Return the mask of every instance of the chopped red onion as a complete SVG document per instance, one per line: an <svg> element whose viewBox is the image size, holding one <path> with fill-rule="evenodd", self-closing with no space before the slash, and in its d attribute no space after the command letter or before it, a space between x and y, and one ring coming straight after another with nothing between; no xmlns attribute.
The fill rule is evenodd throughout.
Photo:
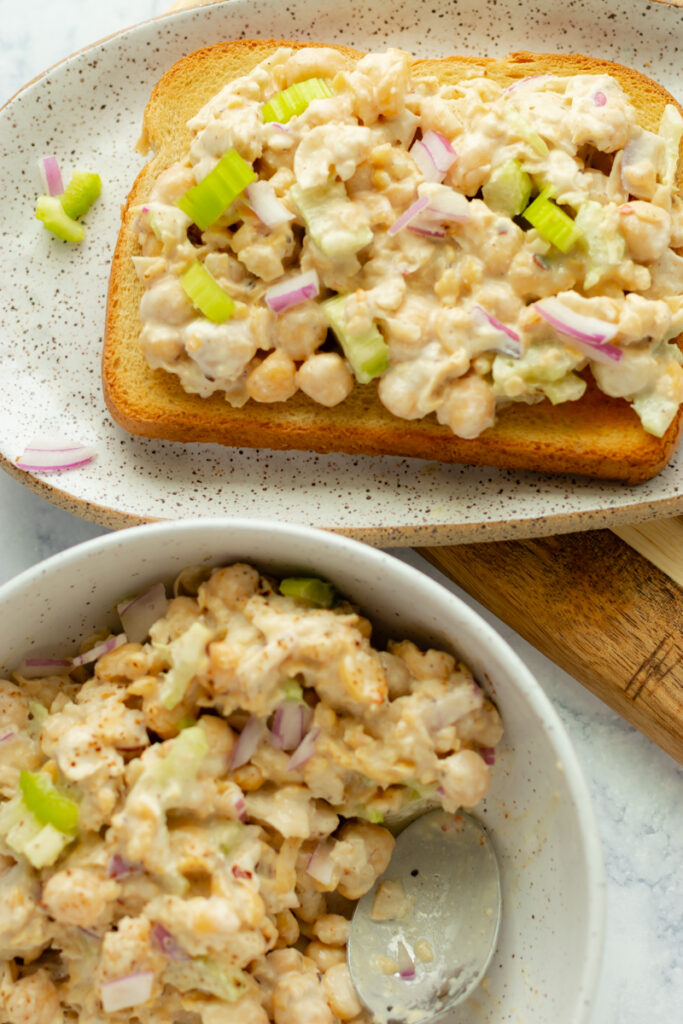
<svg viewBox="0 0 683 1024"><path fill-rule="evenodd" d="M508 95L512 92L516 90L521 86L528 84L529 82L543 80L554 76L550 74L540 74L542 75L531 76L527 76L514 82L504 90L504 95Z"/></svg>
<svg viewBox="0 0 683 1024"><path fill-rule="evenodd" d="M425 180L433 182L442 182L448 170L457 158L457 154L447 139L440 133L430 129L424 133L422 139L414 142L409 151Z"/></svg>
<svg viewBox="0 0 683 1024"><path fill-rule="evenodd" d="M315 752L316 743L321 730L319 726L315 726L306 734L292 755L287 765L287 769L292 771L301 767L312 757Z"/></svg>
<svg viewBox="0 0 683 1024"><path fill-rule="evenodd" d="M272 286L266 291L264 296L266 303L272 311L279 313L292 306L316 297L319 293L319 279L316 271L312 269L289 278Z"/></svg>
<svg viewBox="0 0 683 1024"><path fill-rule="evenodd" d="M233 865L231 870L233 875L236 879L242 879L247 880L252 879L253 875L252 871L241 867L239 864Z"/></svg>
<svg viewBox="0 0 683 1024"><path fill-rule="evenodd" d="M11 731L0 737L0 743L3 743L9 740L15 736L17 734L13 731Z"/></svg>
<svg viewBox="0 0 683 1024"><path fill-rule="evenodd" d="M106 1013L111 1013L143 1004L150 998L154 980L154 973L150 971L142 971L102 983L100 987L100 992L103 1008Z"/></svg>
<svg viewBox="0 0 683 1024"><path fill-rule="evenodd" d="M57 159L53 154L39 158L38 163L38 167L41 177L44 189L50 196L57 196L64 192L64 188L61 173Z"/></svg>
<svg viewBox="0 0 683 1024"><path fill-rule="evenodd" d="M56 658L30 658L24 660L21 664L18 670L19 674L28 679L39 678L48 675L66 674L73 668L72 659Z"/></svg>
<svg viewBox="0 0 683 1024"><path fill-rule="evenodd" d="M292 751L302 742L310 716L310 709L290 701L284 701L276 710L273 720L271 734L273 745L285 751Z"/></svg>
<svg viewBox="0 0 683 1024"><path fill-rule="evenodd" d="M595 105L599 107L605 106L607 102L607 98L604 92L600 91L596 91L593 97Z"/></svg>
<svg viewBox="0 0 683 1024"><path fill-rule="evenodd" d="M111 637L105 641L96 645L91 649L79 655L75 656L72 660L72 666L75 668L91 662L123 645L128 642L126 635L122 633Z"/></svg>
<svg viewBox="0 0 683 1024"><path fill-rule="evenodd" d="M189 956L176 939L161 923L157 922L153 925L151 932L152 939L165 955L171 960L180 961L188 960Z"/></svg>
<svg viewBox="0 0 683 1024"><path fill-rule="evenodd" d="M491 345L491 350L513 357L521 357L522 351L519 334L514 330L503 323L481 306L476 303L473 308L473 313L481 317L485 318L489 325L495 329L499 336L499 340Z"/></svg>
<svg viewBox="0 0 683 1024"><path fill-rule="evenodd" d="M318 843L308 860L306 868L307 873L315 880L324 886L332 886L334 879L335 864L331 856L334 849L334 844L330 842L323 842Z"/></svg>
<svg viewBox="0 0 683 1024"><path fill-rule="evenodd" d="M261 722L256 716L251 715L243 728L232 752L231 769L234 770L242 766L248 762L256 751L260 742L262 727Z"/></svg>
<svg viewBox="0 0 683 1024"><path fill-rule="evenodd" d="M132 599L118 604L117 609L125 634L131 642L142 642L148 637L150 626L165 614L168 602L163 584L157 583Z"/></svg>
<svg viewBox="0 0 683 1024"><path fill-rule="evenodd" d="M437 238L445 238L446 233L443 228L436 227L430 227L424 224L411 224L408 229L422 236Z"/></svg>
<svg viewBox="0 0 683 1024"><path fill-rule="evenodd" d="M393 222L387 230L387 234L391 236L395 235L412 222L429 206L430 202L429 198L425 196L418 199L410 205L406 211Z"/></svg>
<svg viewBox="0 0 683 1024"><path fill-rule="evenodd" d="M294 215L287 208L276 195L273 186L266 180L257 180L247 186L245 192L251 209L266 227L273 228L294 219Z"/></svg>
<svg viewBox="0 0 683 1024"><path fill-rule="evenodd" d="M16 460L18 467L30 472L54 471L78 468L90 462L97 454L94 448L76 443L62 438L35 438L25 449L21 456Z"/></svg>
<svg viewBox="0 0 683 1024"><path fill-rule="evenodd" d="M397 964L400 977L405 980L412 980L415 976L415 965L408 949L400 938L397 945Z"/></svg>
<svg viewBox="0 0 683 1024"><path fill-rule="evenodd" d="M608 343L618 332L618 325L606 321L576 313L556 298L551 297L534 303L535 310L557 331L588 347L590 358L618 361L622 358L622 349Z"/></svg>
<svg viewBox="0 0 683 1024"><path fill-rule="evenodd" d="M109 861L108 870L108 876L112 878L123 878L138 872L140 869L139 865L130 862L116 852Z"/></svg>
<svg viewBox="0 0 683 1024"><path fill-rule="evenodd" d="M482 758L487 765L491 766L495 764L495 748L491 747L479 747L479 753Z"/></svg>

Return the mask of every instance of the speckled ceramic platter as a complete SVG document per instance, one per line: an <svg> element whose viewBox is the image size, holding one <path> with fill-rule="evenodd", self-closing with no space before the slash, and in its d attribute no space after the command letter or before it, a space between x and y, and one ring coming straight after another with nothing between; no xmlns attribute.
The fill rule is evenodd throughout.
<svg viewBox="0 0 683 1024"><path fill-rule="evenodd" d="M531 6L512 0L484 3L479 0L368 0L341 4L323 0L234 0L152 20L74 55L29 84L0 111L0 208L4 212L0 253L0 466L47 500L104 526L119 527L152 520L224 515L257 516L326 527L381 545L435 544L543 535L672 515L683 510L683 452L655 479L634 489L577 478L557 478L394 458L372 458L229 449L206 445L181 445L133 438L112 423L100 391L100 354L109 262L117 234L120 206L143 160L135 149L145 102L158 76L181 55L220 38L270 36L340 42L361 48L401 47L428 56L462 53L502 55L513 49L577 51L618 60L654 76L683 99L683 75L677 43L683 36L683 9L635 2L538 0ZM104 184L102 197L87 216L87 240L76 248L54 241L32 216L39 185L34 158L54 151L65 169L78 165L100 171ZM17 468L15 461L33 435L48 429L96 447L97 459L79 470L31 476Z"/></svg>

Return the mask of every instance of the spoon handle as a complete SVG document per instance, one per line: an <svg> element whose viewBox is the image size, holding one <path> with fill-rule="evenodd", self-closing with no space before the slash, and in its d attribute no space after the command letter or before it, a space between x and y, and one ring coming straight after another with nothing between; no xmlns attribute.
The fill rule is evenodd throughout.
<svg viewBox="0 0 683 1024"><path fill-rule="evenodd" d="M607 529L523 541L487 543L417 549L419 553L678 761L683 764L683 588Z"/></svg>

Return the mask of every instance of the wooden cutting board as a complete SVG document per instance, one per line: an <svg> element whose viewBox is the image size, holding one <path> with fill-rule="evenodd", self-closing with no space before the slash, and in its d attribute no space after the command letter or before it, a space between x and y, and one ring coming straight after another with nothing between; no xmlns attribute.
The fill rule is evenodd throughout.
<svg viewBox="0 0 683 1024"><path fill-rule="evenodd" d="M420 549L419 553L671 755L683 764L683 517L619 529L618 533L602 530L512 542L496 542Z"/></svg>

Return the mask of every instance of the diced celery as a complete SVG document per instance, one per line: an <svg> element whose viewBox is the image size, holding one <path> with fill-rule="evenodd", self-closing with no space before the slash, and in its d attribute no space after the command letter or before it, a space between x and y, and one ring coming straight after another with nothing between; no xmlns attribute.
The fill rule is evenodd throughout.
<svg viewBox="0 0 683 1024"><path fill-rule="evenodd" d="M41 772L32 772L22 769L20 776L20 788L27 807L42 825L51 825L60 832L69 835L75 834L78 828L79 810L77 803L57 790L48 774Z"/></svg>
<svg viewBox="0 0 683 1024"><path fill-rule="evenodd" d="M541 236L566 254L582 237L581 233L573 219L550 198L550 188L545 188L523 212L524 218L538 231Z"/></svg>
<svg viewBox="0 0 683 1024"><path fill-rule="evenodd" d="M57 237L65 241L76 243L81 242L85 236L85 227L71 218L65 211L58 197L44 195L39 197L36 207L35 216L44 224L45 228Z"/></svg>
<svg viewBox="0 0 683 1024"><path fill-rule="evenodd" d="M233 315L235 307L232 297L225 292L202 263L195 260L183 274L180 279L181 286L196 308L205 316L214 323L223 323Z"/></svg>
<svg viewBox="0 0 683 1024"><path fill-rule="evenodd" d="M559 404L564 402L575 401L581 398L585 392L587 386L585 381L580 377L574 373L569 373L556 382L540 382L536 385L537 389L543 392L553 405Z"/></svg>
<svg viewBox="0 0 683 1024"><path fill-rule="evenodd" d="M306 702L303 697L303 690L300 684L295 680L287 680L283 685L283 690L284 700L302 705L306 705Z"/></svg>
<svg viewBox="0 0 683 1024"><path fill-rule="evenodd" d="M358 806L356 816L371 823L380 824L384 822L385 818L384 813L376 809L370 807Z"/></svg>
<svg viewBox="0 0 683 1024"><path fill-rule="evenodd" d="M632 402L632 407L640 419L645 431L657 437L662 437L672 421L679 407L678 401L673 397L668 397L653 389L649 389L635 397Z"/></svg>
<svg viewBox="0 0 683 1024"><path fill-rule="evenodd" d="M36 836L24 845L23 853L32 865L37 869L54 864L63 850L74 838L48 824L44 826Z"/></svg>
<svg viewBox="0 0 683 1024"><path fill-rule="evenodd" d="M515 108L508 108L505 113L505 119L510 127L520 139L525 142L538 154L542 156L548 155L549 150L545 141L534 131L520 113Z"/></svg>
<svg viewBox="0 0 683 1024"><path fill-rule="evenodd" d="M237 1001L246 991L246 978L244 972L234 967L226 968L207 957L195 957L189 960L169 962L164 970L163 979L183 994L194 989L211 994L228 1003Z"/></svg>
<svg viewBox="0 0 683 1024"><path fill-rule="evenodd" d="M97 173L77 170L73 173L70 181L63 193L58 197L64 210L69 217L76 219L85 214L101 192L101 178Z"/></svg>
<svg viewBox="0 0 683 1024"><path fill-rule="evenodd" d="M262 113L264 122L272 122L285 123L293 117L302 114L312 100L320 98L328 98L335 94L326 79L312 78L301 82L295 83L274 96L262 106Z"/></svg>
<svg viewBox="0 0 683 1024"><path fill-rule="evenodd" d="M527 206L531 193L531 179L518 160L511 159L494 169L488 181L482 188L483 199L487 206L495 212L512 217L519 215Z"/></svg>
<svg viewBox="0 0 683 1024"><path fill-rule="evenodd" d="M279 589L283 595L303 600L318 607L329 608L333 603L336 594L335 589L331 583L315 577L289 577L281 580Z"/></svg>
<svg viewBox="0 0 683 1024"><path fill-rule="evenodd" d="M191 727L197 724L197 720L192 716L188 715L183 717L178 721L177 726L178 732Z"/></svg>
<svg viewBox="0 0 683 1024"><path fill-rule="evenodd" d="M206 648L212 634L208 628L200 622L196 621L169 645L171 668L166 674L162 684L159 699L162 706L169 710L176 706L182 699L193 677L207 669L208 663Z"/></svg>
<svg viewBox="0 0 683 1024"><path fill-rule="evenodd" d="M324 255L333 260L352 256L372 241L373 233L365 212L358 206L350 201L343 183L336 181L319 187L304 189L297 185L291 186L289 194L305 222L309 235Z"/></svg>
<svg viewBox="0 0 683 1024"><path fill-rule="evenodd" d="M210 227L244 190L249 183L257 178L252 168L234 149L230 149L200 183L190 188L176 203L202 231Z"/></svg>
<svg viewBox="0 0 683 1024"><path fill-rule="evenodd" d="M162 791L174 783L192 782L196 777L202 762L209 751L207 737L200 724L183 729L171 742L169 750L165 757L155 760L144 769L134 785L134 790L143 791L149 788Z"/></svg>
<svg viewBox="0 0 683 1024"><path fill-rule="evenodd" d="M597 285L605 273L621 264L624 259L626 250L625 240L618 230L610 229L603 206L595 200L585 200L578 209L574 222L581 234L587 251L588 263L584 279L584 288L589 289Z"/></svg>
<svg viewBox="0 0 683 1024"><path fill-rule="evenodd" d="M321 304L329 322L359 383L366 384L386 370L389 365L389 349L378 328L375 324L360 335L350 335L346 326L345 307L347 296L339 295L325 301Z"/></svg>

